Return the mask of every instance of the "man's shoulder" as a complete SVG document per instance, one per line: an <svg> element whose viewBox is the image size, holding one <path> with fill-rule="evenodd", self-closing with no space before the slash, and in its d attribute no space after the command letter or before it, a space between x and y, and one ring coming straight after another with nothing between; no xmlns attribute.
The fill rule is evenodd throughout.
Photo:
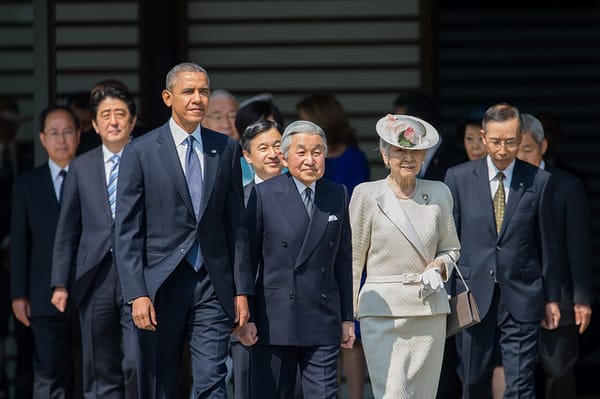
<svg viewBox="0 0 600 399"><path fill-rule="evenodd" d="M457 175L463 175L468 173L472 173L472 171L483 166L481 165L486 163L485 157L480 159L464 162L454 166L448 169L448 172Z"/></svg>
<svg viewBox="0 0 600 399"><path fill-rule="evenodd" d="M37 184L41 180L50 177L50 170L47 162L44 163L32 169L26 171L18 175L17 175L16 179L19 183L24 185L33 184Z"/></svg>

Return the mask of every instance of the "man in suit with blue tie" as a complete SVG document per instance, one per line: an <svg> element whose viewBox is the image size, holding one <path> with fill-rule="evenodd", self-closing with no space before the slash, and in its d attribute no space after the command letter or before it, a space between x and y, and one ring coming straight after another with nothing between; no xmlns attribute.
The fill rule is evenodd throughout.
<svg viewBox="0 0 600 399"><path fill-rule="evenodd" d="M354 340L354 330L352 306L351 240L347 206L348 196L344 186L322 178L327 150L325 134L319 126L307 121L296 121L286 128L281 139L281 150L288 173L274 177L257 185L247 207L252 240L252 264L256 270L256 293L252 310L254 323L250 323L239 339L246 344L259 343L254 347L252 358L253 392L253 398L293 398L297 371L299 367L304 398L336 398L338 393L337 378L337 363L340 347L352 348Z"/></svg>
<svg viewBox="0 0 600 399"><path fill-rule="evenodd" d="M113 256L114 238L114 220L119 163L124 147L129 141L137 119L134 99L128 92L120 88L106 86L94 92L91 99L92 124L103 144L83 154L73 161L64 186L62 205L57 228L57 237L55 241L51 284L54 289L51 301L59 311L64 312L69 299L78 305L83 349L83 389L85 398L124 398L127 390L127 398L137 398L137 385L135 373L135 340L129 307L125 306Z"/></svg>
<svg viewBox="0 0 600 399"><path fill-rule="evenodd" d="M79 122L75 114L68 108L59 106L46 108L40 115L40 140L49 157L48 162L17 177L13 186L11 237L11 295L13 312L21 323L32 329L35 344L34 355L34 375L33 398L67 398L80 397L75 390L74 376L78 371L73 368L72 352L73 342L78 342L79 331L73 327L73 308L69 307L64 313L60 313L50 304L51 290L50 281L53 249L61 199L61 189L71 161L75 156L79 138Z"/></svg>
<svg viewBox="0 0 600 399"><path fill-rule="evenodd" d="M545 399L575 399L576 395L575 377L573 371L579 356L579 334L583 334L589 325L591 319L593 296L592 249L590 233L590 215L586 192L583 182L578 177L545 162L544 158L548 145L541 122L531 114L523 114L522 139L517 157L551 173L555 189L554 202L554 214L557 224L558 243L561 249L559 258L561 289L561 300L559 304L561 315L559 327L554 330L542 329L540 335L540 363L545 375Z"/></svg>
<svg viewBox="0 0 600 399"><path fill-rule="evenodd" d="M556 240L552 206L552 191L550 174L516 158L521 138L521 119L517 108L504 103L491 106L483 116L483 141L489 155L482 159L465 163L448 170L445 181L453 194L455 220L462 248L459 266L478 304L482 321L456 336L459 359L459 374L463 387L463 399L491 398L492 370L500 358L505 370L506 385L505 398L535 398L534 377L540 321L545 328L554 329L558 325L560 314L557 302L560 298L559 274L556 259Z"/></svg>
<svg viewBox="0 0 600 399"><path fill-rule="evenodd" d="M248 243L242 191L239 144L230 137L199 126L206 113L210 91L208 73L195 63L182 63L172 68L167 75L162 100L172 111L172 116L167 123L125 146L119 169L115 229L117 269L122 285L125 302L131 304L138 342L138 363L139 396L145 398L173 398L177 393L184 338L188 339L192 360L193 396L199 398L226 398L226 364L230 335L245 325L249 316L247 296L253 293L253 281L248 263Z"/></svg>

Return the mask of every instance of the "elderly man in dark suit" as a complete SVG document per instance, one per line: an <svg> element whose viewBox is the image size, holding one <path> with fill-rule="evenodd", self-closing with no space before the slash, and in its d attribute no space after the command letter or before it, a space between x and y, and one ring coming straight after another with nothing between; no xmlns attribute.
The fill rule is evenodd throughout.
<svg viewBox="0 0 600 399"><path fill-rule="evenodd" d="M545 395L546 399L567 399L576 397L576 389L573 371L579 352L578 343L579 339L578 334L582 334L588 327L591 317L591 304L593 300L593 285L589 208L584 186L581 180L568 172L545 163L543 158L548 146L543 127L540 121L531 114L523 114L522 138L517 158L532 164L550 172L555 185L554 206L554 214L557 224L557 245L560 249L559 258L561 289L561 300L559 304L561 315L559 327L554 330L541 329L540 338L540 363L544 371L546 384Z"/></svg>
<svg viewBox="0 0 600 399"><path fill-rule="evenodd" d="M70 109L63 107L49 107L41 113L39 138L49 157L48 162L17 177L13 187L11 235L11 288L12 308L17 319L26 326L31 326L35 342L34 365L34 398L70 398L76 395L74 388L71 349L74 334L80 334L73 327L72 321L73 309L69 308L65 313L60 313L50 304L51 290L50 279L55 231L58 220L61 196L61 188L71 161L75 156L77 146L79 142L79 121Z"/></svg>
<svg viewBox="0 0 600 399"><path fill-rule="evenodd" d="M135 375L135 343L131 314L124 304L113 255L114 237L114 217L120 158L124 147L129 141L137 119L135 103L132 96L121 88L106 87L98 90L91 96L92 124L103 144L83 154L73 161L63 191L63 200L57 228L57 237L55 241L51 284L54 288L51 301L59 311L64 312L69 298L78 305L82 338L83 358L83 389L85 398L125 398L126 388L129 398L136 399L137 385Z"/></svg>
<svg viewBox="0 0 600 399"><path fill-rule="evenodd" d="M308 398L337 398L337 362L340 346L352 348L354 340L354 330L352 306L351 240L347 206L349 197L343 186L322 178L327 150L325 134L321 128L309 121L296 121L286 128L281 140L284 165L288 167L289 173L274 177L256 186L255 195L250 198L247 208L252 239L252 264L257 267L255 300L252 310L255 324L251 322L240 339L245 343L259 343L254 347L252 364L253 372L253 397L258 398L293 398L297 369L299 368L304 396Z"/></svg>
<svg viewBox="0 0 600 399"><path fill-rule="evenodd" d="M239 144L229 137L199 126L206 112L210 91L208 73L195 63L182 63L172 68L167 75L166 88L162 93L163 102L173 111L169 122L126 145L120 164L115 223L117 268L122 285L125 303L131 303L138 342L138 376L141 398L174 398L177 391L184 338L188 339L192 360L194 398L226 398L226 360L231 333L244 326L249 318L247 295L253 293L253 282L248 265L248 241L245 227Z"/></svg>
<svg viewBox="0 0 600 399"><path fill-rule="evenodd" d="M490 383L493 369L499 356L505 368L506 386L505 398L535 398L534 371L537 355L537 344L541 320L543 326L550 329L556 328L560 318L558 303L560 296L560 280L557 263L555 226L553 222L552 191L550 174L516 158L521 138L521 121L518 109L507 104L497 104L488 109L483 118L483 141L489 155L482 159L465 163L448 170L445 181L454 196L454 215L462 248L459 266L479 306L482 322L460 333L457 339L459 362L459 373L463 386L463 398L477 399L491 397Z"/></svg>

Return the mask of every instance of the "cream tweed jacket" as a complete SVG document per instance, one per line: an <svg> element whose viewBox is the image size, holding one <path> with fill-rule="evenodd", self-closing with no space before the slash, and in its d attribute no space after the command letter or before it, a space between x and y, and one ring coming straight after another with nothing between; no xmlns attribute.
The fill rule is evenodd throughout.
<svg viewBox="0 0 600 399"><path fill-rule="evenodd" d="M359 184L355 189L350 204L350 219L352 231L353 257L353 288L355 317L359 318L368 316L391 317L422 316L450 313L446 289L427 295L421 293L420 275L434 259L442 259L445 265L447 277L451 274L454 264L458 259L460 247L452 214L453 202L450 191L444 183L417 179L416 189L410 199L400 199L396 197L387 179ZM365 285L360 289L361 276L365 266L367 274Z"/></svg>

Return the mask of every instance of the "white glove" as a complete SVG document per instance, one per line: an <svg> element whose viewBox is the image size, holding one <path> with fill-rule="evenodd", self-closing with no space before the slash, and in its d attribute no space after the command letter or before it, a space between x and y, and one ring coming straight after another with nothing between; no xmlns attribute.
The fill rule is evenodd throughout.
<svg viewBox="0 0 600 399"><path fill-rule="evenodd" d="M434 291L440 291L444 287L444 283L442 277L439 272L436 268L428 268L422 275L422 282L425 288L429 288Z"/></svg>

